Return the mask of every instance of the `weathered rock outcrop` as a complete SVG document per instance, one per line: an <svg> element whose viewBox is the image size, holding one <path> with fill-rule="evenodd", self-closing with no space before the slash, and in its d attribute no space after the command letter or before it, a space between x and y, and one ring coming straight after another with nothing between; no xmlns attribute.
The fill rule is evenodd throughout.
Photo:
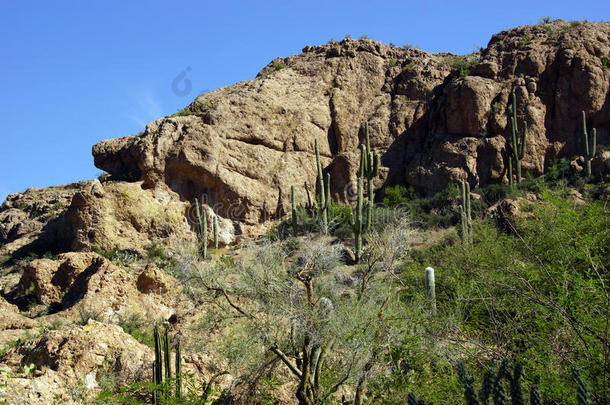
<svg viewBox="0 0 610 405"><path fill-rule="evenodd" d="M2 398L10 404L46 404L59 403L68 404L89 403L92 399L92 395L99 391L100 383L104 378L112 377L122 384L148 379L152 350L138 342L116 325L105 325L95 321L90 321L86 326L75 326L62 330L50 331L37 338L23 343L4 359L4 366L10 366L9 370L13 376L3 381ZM22 373L22 369L32 364L36 367L33 374Z"/></svg>
<svg viewBox="0 0 610 405"><path fill-rule="evenodd" d="M400 49L369 40L347 40L322 46L305 47L302 54L274 60L253 79L202 95L180 113L150 123L143 134L100 142L92 148L96 166L114 175L141 178L146 189L167 185L187 201L201 196L219 215L253 225L284 213L290 201L290 185L297 185L297 198L305 202L304 182L312 189L316 175L313 142L318 139L325 169L333 172L332 191L336 199L345 199L345 187L356 173L357 147L363 136L363 122L369 121L372 146L382 153L382 167L375 186L404 181L422 190L433 191L443 188L447 183L467 179L473 186L505 181L506 141L511 130L507 122L509 93L516 92L519 120L526 120L530 129L523 169L539 175L553 158L580 153L579 114L584 109L590 124L598 128L598 144L608 144L610 123L610 71L607 66L610 55L610 23L567 22L559 20L548 24L522 27L495 34L483 51L463 58L448 54L431 54L415 49Z"/></svg>
<svg viewBox="0 0 610 405"><path fill-rule="evenodd" d="M32 291L38 304L46 305L53 312L62 311L62 318L77 318L87 313L94 314L99 319L112 322L124 319L133 314L154 318L162 316L166 319L173 314L172 306L178 301L183 287L174 279L150 264L139 276L119 267L96 253L77 253L71 252L59 255L57 261L44 258L32 261L25 266L18 288L22 291Z"/></svg>
<svg viewBox="0 0 610 405"><path fill-rule="evenodd" d="M21 249L25 253L33 251L43 252L56 250L65 244L64 234L66 229L65 212L75 194L87 188L88 182L79 182L64 186L57 186L40 189L32 188L22 193L10 194L0 208L0 254L13 254Z"/></svg>
<svg viewBox="0 0 610 405"><path fill-rule="evenodd" d="M191 228L193 217L189 212L190 204L180 200L179 196L166 187L158 187L154 189L143 189L140 182L125 182L109 181L102 184L97 180L40 189L30 189L23 193L11 194L0 208L0 254L18 257L32 253L103 250L130 250L143 254L153 240L168 245L195 238ZM224 242L231 243L236 239L233 227L230 223L230 232L222 232ZM225 231L229 225L222 223Z"/></svg>

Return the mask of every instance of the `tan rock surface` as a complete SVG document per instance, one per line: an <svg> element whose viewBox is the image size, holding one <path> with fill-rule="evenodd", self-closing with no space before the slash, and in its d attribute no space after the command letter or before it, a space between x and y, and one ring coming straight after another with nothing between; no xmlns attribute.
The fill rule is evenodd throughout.
<svg viewBox="0 0 610 405"><path fill-rule="evenodd" d="M5 358L1 367L10 370L11 376L4 381L5 385L0 388L0 398L11 404L29 404L76 403L87 403L99 387L99 380L111 372L120 384L128 384L134 381L148 379L150 372L150 366L153 356L152 350L138 342L116 325L107 325L94 321L90 321L84 326L72 326L66 329L49 331L38 337L22 344ZM23 366L34 364L37 371L29 375L24 375Z"/></svg>
<svg viewBox="0 0 610 405"><path fill-rule="evenodd" d="M136 313L147 319L167 318L174 313L174 307L179 299L182 288L176 280L151 264L138 278L132 271L121 268L96 253L84 252L71 252L59 255L58 260L42 259L34 260L26 265L19 286L22 291L29 290L33 285L33 291L39 304L50 306L53 312L60 312L49 317L53 319L59 317L63 319L79 319L88 314L102 320L115 322Z"/></svg>
<svg viewBox="0 0 610 405"><path fill-rule="evenodd" d="M62 186L57 186L40 189L31 188L22 193L10 194L0 208L0 255L9 255L22 250L26 254L31 251L45 252L60 249L65 244L62 234L65 229L65 212L71 201L74 194L86 188L88 182L81 182Z"/></svg>

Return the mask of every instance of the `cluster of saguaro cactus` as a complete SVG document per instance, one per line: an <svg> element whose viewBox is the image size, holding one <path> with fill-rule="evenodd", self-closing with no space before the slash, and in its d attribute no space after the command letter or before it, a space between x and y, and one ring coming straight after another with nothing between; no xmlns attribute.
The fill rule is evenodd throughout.
<svg viewBox="0 0 610 405"><path fill-rule="evenodd" d="M520 137L518 131L516 99L515 92L512 93L511 122L511 145L509 146L508 177L509 184L513 186L513 165L515 170L516 183L520 185L521 177L521 160L524 158L526 141L527 125L526 120L523 121L523 131Z"/></svg>
<svg viewBox="0 0 610 405"><path fill-rule="evenodd" d="M203 219L201 214L200 207L198 199L195 199L196 217L197 222L196 227L197 236L201 254L204 260L207 256L207 243L208 239L207 234L207 218Z"/></svg>
<svg viewBox="0 0 610 405"><path fill-rule="evenodd" d="M354 235L355 243L355 258L357 263L362 255L362 247L363 233L370 229L372 224L374 203L373 178L378 174L379 162L379 157L375 151L371 151L368 125L368 121L365 125L365 143L360 145L360 163L357 178L357 199L355 212L351 214L350 221ZM367 198L366 214L364 213L363 204L363 185L366 177L368 191Z"/></svg>
<svg viewBox="0 0 610 405"><path fill-rule="evenodd" d="M582 111L582 130L584 143L584 147L585 151L583 156L585 163L585 173L587 177L591 177L591 159L595 156L596 152L596 130L594 127L592 130L592 137L590 141L587 133L586 116L584 111Z"/></svg>
<svg viewBox="0 0 610 405"><path fill-rule="evenodd" d="M520 364L516 363L511 374L508 368L508 363L506 360L501 363L497 373L491 368L484 374L480 390L477 395L474 388L474 378L468 375L464 363L460 362L457 367L458 377L464 388L464 394L467 405L488 405L490 398L493 399L493 404L525 404L520 381L522 368ZM534 383L530 390L530 405L539 405L540 394L538 384ZM507 380L509 384L510 396L505 392L503 380Z"/></svg>
<svg viewBox="0 0 610 405"><path fill-rule="evenodd" d="M315 146L316 162L318 175L317 180L319 189L318 195L319 203L318 208L322 223L322 228L324 233L328 233L328 220L331 202L330 187L330 174L327 173L326 180L325 182L324 179L321 163L317 139L315 141Z"/></svg>
<svg viewBox="0 0 610 405"><path fill-rule="evenodd" d="M379 157L376 151L371 151L369 134L368 121L365 124L365 144L364 159L361 159L361 170L364 176L367 180L367 210L365 231L371 227L372 221L374 202L373 179L378 174L379 162Z"/></svg>
<svg viewBox="0 0 610 405"><path fill-rule="evenodd" d="M504 360L500 365L497 372L491 367L484 374L480 388L477 394L474 386L475 378L468 375L463 361L459 362L457 366L458 378L464 389L464 397L467 405L506 405L510 404L517 405L526 405L521 384L522 372L522 367L519 363L515 363L511 374L508 365L508 361ZM590 394L577 369L573 368L572 372L576 386L576 405L590 405ZM529 394L529 405L542 405L542 398L539 387L540 377L536 376L531 384ZM418 398L411 392L406 400L409 405L425 405L424 401ZM509 393L505 392L505 380L508 384Z"/></svg>
<svg viewBox="0 0 610 405"><path fill-rule="evenodd" d="M174 370L175 374L173 392L169 383L172 379L171 371L170 350L170 344L167 327L162 335L157 325L154 326L154 339L155 359L152 368L152 380L153 384L152 403L158 404L162 403L169 398L175 398L180 399L182 396L182 379L180 345L178 341L176 345L175 366Z"/></svg>
<svg viewBox="0 0 610 405"><path fill-rule="evenodd" d="M461 201L460 210L461 228L460 230L463 243L467 244L472 242L472 224L471 207L470 190L470 186L468 182L462 181L461 184Z"/></svg>

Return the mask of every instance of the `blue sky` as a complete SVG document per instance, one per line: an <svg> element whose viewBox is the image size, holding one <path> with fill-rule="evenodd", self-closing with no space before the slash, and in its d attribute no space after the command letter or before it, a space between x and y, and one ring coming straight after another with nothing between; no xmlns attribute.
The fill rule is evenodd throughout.
<svg viewBox="0 0 610 405"><path fill-rule="evenodd" d="M293 1L244 2L218 1L34 1L0 0L0 202L10 193L22 191L29 187L41 187L94 178L101 172L92 165L91 146L100 140L137 133L150 121L175 112L189 103L200 93L251 78L273 58L299 53L305 45L323 44L332 38L338 40L349 34L355 38L364 35L383 42L401 45L408 43L430 52L445 51L464 54L486 45L493 33L519 25L534 24L543 16L572 20L607 21L610 14L610 2L598 1L420 2L397 1L374 7L370 1L303 2ZM181 75L191 83L191 90L186 92L185 81L178 80L173 91L172 84Z"/></svg>

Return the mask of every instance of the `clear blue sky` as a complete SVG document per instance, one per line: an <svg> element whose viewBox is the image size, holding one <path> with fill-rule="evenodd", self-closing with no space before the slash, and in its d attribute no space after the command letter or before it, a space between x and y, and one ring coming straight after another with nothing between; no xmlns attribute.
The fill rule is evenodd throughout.
<svg viewBox="0 0 610 405"><path fill-rule="evenodd" d="M464 54L486 44L493 33L519 25L535 24L541 16L571 20L607 21L610 14L610 1L488 1L482 2L446 1L424 2L396 1L375 7L371 1L280 2L182 1L34 1L0 0L0 202L10 193L22 191L29 187L41 187L94 178L101 172L92 165L91 146L100 140L137 133L150 121L175 112L189 103L200 93L251 78L273 58L299 53L304 46L327 43L330 38L341 39L348 33L355 38L365 34L379 41L401 45L408 43L431 52L447 51ZM171 83L184 71L193 88L186 93L183 81L174 92Z"/></svg>

